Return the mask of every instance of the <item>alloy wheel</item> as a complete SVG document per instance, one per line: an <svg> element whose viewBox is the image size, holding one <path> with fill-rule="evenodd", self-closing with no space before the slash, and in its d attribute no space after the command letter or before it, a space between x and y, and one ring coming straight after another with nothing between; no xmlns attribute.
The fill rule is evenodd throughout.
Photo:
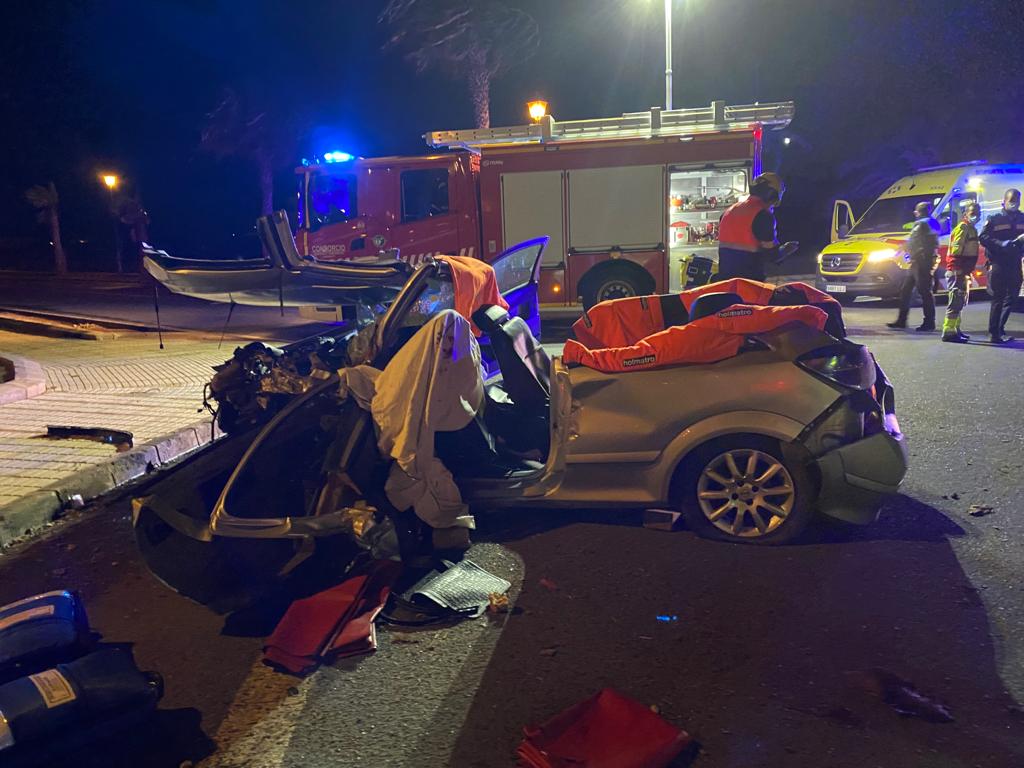
<svg viewBox="0 0 1024 768"><path fill-rule="evenodd" d="M793 510L796 498L794 481L786 467L775 457L759 450L736 448L720 454L707 463L699 477L696 489L697 499L702 513L717 529L731 536L746 538L755 538L767 535L780 527Z"/></svg>

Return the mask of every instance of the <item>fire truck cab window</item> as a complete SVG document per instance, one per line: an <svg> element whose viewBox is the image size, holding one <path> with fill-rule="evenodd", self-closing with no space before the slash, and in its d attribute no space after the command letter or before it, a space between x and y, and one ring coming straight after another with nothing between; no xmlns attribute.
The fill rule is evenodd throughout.
<svg viewBox="0 0 1024 768"><path fill-rule="evenodd" d="M403 171L401 176L402 223L411 222L449 213L448 168L433 168L429 169Z"/></svg>
<svg viewBox="0 0 1024 768"><path fill-rule="evenodd" d="M310 201L310 224L315 228L328 224L343 222L357 217L356 178L353 174L338 175L317 173L311 176L309 197Z"/></svg>

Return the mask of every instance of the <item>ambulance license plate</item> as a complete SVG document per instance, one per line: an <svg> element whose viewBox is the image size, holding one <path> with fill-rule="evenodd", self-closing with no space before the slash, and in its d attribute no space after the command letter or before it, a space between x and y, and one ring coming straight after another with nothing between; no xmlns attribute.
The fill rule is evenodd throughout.
<svg viewBox="0 0 1024 768"><path fill-rule="evenodd" d="M847 293L847 286L844 284L826 283L825 288L826 292L831 293Z"/></svg>

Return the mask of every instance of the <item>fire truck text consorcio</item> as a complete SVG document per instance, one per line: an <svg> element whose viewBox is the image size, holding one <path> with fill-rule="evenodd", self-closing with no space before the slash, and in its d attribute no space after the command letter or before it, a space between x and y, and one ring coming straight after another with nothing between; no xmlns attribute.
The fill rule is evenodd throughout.
<svg viewBox="0 0 1024 768"><path fill-rule="evenodd" d="M793 102L731 106L717 100L708 107L667 111L656 108L615 118L557 122L548 114L535 124L498 128L432 132L423 136L430 147L447 151L422 157L355 158L332 152L324 162L297 168L300 179L297 245L302 255L323 262L370 259L386 249L399 248L402 260L415 264L433 254L467 255L489 260L517 242L543 235L551 237L541 269L540 301L567 305L581 300L588 306L605 299L669 291L670 256L717 258L718 222L724 209L747 193L748 179L760 172L763 130L787 127L794 114Z"/></svg>

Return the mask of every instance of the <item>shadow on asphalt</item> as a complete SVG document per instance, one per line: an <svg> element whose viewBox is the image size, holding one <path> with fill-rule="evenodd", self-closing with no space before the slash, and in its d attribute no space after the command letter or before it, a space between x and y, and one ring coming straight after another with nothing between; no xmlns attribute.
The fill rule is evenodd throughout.
<svg viewBox="0 0 1024 768"><path fill-rule="evenodd" d="M667 719L690 732L704 748L698 766L1011 766L1024 764L1019 710L999 680L985 601L963 573L948 541L965 533L935 509L902 495L886 507L876 526L825 526L798 546L763 548L702 541L687 531L665 532L643 529L636 512L516 511L480 516L480 538L498 540L521 556L525 566L523 593L495 639L468 650L465 669L486 668L469 712L437 699L432 729L456 739L450 766L508 766L525 724L541 721L607 685L648 704L656 704ZM110 642L132 642L140 668L161 671L167 691L156 719L91 747L73 759L47 762L56 768L130 768L196 762L212 750L211 740L260 656L260 636L280 607L226 620L172 593L149 575L136 552L124 504L84 518L60 536L40 539L0 565L0 603L59 587L81 589L94 627ZM894 672L950 707L957 722L939 725L900 717L870 694L850 684L850 672L879 667ZM269 707L286 698L293 679L275 675L261 697Z"/></svg>
<svg viewBox="0 0 1024 768"><path fill-rule="evenodd" d="M879 521L871 525L854 525L820 516L792 547L871 541L893 540L938 542L965 535L963 528L939 510L903 494L897 494L884 504L879 514ZM642 527L642 511L637 509L561 510L521 509L477 514L478 530L473 539L506 543L576 523L586 523L617 526Z"/></svg>
<svg viewBox="0 0 1024 768"><path fill-rule="evenodd" d="M657 705L666 719L690 732L703 746L700 766L1012 766L1024 764L1021 712L998 676L990 624L982 599L962 570L948 540L965 532L935 509L902 495L886 507L879 522L866 528L828 526L797 547L747 547L704 541L687 532L662 532L641 528L632 513L508 514L483 518L482 537L499 539L524 558L525 574L519 614L509 619L491 656L467 720L459 726L440 701L435 727L459 730L452 766L506 766L524 725L539 722L608 685L646 704ZM878 668L891 671L950 708L956 721L940 725L900 716L873 695L852 683L856 672Z"/></svg>
<svg viewBox="0 0 1024 768"><path fill-rule="evenodd" d="M186 759L195 763L213 753L217 746L201 731L201 713L194 708L158 710L155 715L144 722L121 730L107 738L88 742L76 748L52 743L12 754L10 763L4 762L6 768L79 768L86 765L144 765L148 768L179 768ZM89 756L83 758L83 751Z"/></svg>

